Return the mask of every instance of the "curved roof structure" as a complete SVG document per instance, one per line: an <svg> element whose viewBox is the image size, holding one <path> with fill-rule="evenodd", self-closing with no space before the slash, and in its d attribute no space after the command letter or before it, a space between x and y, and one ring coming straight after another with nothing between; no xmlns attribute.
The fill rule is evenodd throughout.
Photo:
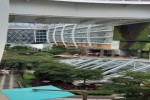
<svg viewBox="0 0 150 100"><path fill-rule="evenodd" d="M108 78L118 76L125 73L125 72L130 71L135 71L146 72L150 72L150 60L136 59L125 59L103 58L83 58L79 59L75 59L63 60L61 62L69 64L75 66L76 68L91 69L91 70L96 69L102 69L103 71L103 76L104 74L105 78Z"/></svg>

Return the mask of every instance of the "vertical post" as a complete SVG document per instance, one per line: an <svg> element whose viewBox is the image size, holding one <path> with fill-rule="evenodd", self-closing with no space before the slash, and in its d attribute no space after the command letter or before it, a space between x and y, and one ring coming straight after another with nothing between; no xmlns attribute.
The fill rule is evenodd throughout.
<svg viewBox="0 0 150 100"><path fill-rule="evenodd" d="M78 48L77 44L75 40L75 32L77 25L78 24L74 24L74 26L72 32L72 40L74 44L75 47Z"/></svg>
<svg viewBox="0 0 150 100"><path fill-rule="evenodd" d="M84 90L83 95L83 100L87 100L87 94Z"/></svg>
<svg viewBox="0 0 150 100"><path fill-rule="evenodd" d="M50 29L48 24L48 28L46 32L47 41L48 45L50 43L49 36L49 29Z"/></svg>
<svg viewBox="0 0 150 100"><path fill-rule="evenodd" d="M104 50L102 49L101 48L100 55L101 56L103 57L104 55Z"/></svg>
<svg viewBox="0 0 150 100"><path fill-rule="evenodd" d="M138 50L138 56L140 59L141 55L141 50Z"/></svg>
<svg viewBox="0 0 150 100"><path fill-rule="evenodd" d="M36 23L34 23L34 41L35 43L33 44L37 44L36 41Z"/></svg>
<svg viewBox="0 0 150 100"><path fill-rule="evenodd" d="M111 50L111 54L112 52L111 56L114 57L115 55L115 50Z"/></svg>
<svg viewBox="0 0 150 100"><path fill-rule="evenodd" d="M89 25L87 31L87 40L90 47L92 47L90 35L91 27L91 25Z"/></svg>
<svg viewBox="0 0 150 100"><path fill-rule="evenodd" d="M64 34L65 28L67 25L63 25L63 28L61 32L61 39L64 46L67 47L66 43L65 42Z"/></svg>
<svg viewBox="0 0 150 100"><path fill-rule="evenodd" d="M136 62L134 62L134 70L136 67Z"/></svg>
<svg viewBox="0 0 150 100"><path fill-rule="evenodd" d="M53 32L53 36L54 44L58 45L56 41L56 35L55 37L57 26L55 26L55 28Z"/></svg>
<svg viewBox="0 0 150 100"><path fill-rule="evenodd" d="M7 37L8 24L9 10L9 0L1 0L0 3L0 20L1 18L0 27L0 36L1 34L0 39L0 62L4 51L4 50Z"/></svg>

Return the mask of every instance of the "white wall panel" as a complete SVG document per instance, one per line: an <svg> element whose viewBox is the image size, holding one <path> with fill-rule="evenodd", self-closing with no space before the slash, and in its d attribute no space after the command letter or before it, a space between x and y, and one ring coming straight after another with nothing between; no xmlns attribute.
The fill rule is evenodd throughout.
<svg viewBox="0 0 150 100"><path fill-rule="evenodd" d="M8 26L8 22L9 8L9 0L0 0L0 62L3 54L3 53L6 41L7 32Z"/></svg>
<svg viewBox="0 0 150 100"><path fill-rule="evenodd" d="M110 19L108 18L122 19L120 18L127 19L141 19L150 18L150 6L148 5L131 5L113 4L93 4L75 3L56 2L45 1L43 0L31 0L30 2L26 2L23 0L11 0L10 5L10 14L12 15L16 15L35 16L40 16L55 17L53 16L61 17L80 18L106 18Z"/></svg>

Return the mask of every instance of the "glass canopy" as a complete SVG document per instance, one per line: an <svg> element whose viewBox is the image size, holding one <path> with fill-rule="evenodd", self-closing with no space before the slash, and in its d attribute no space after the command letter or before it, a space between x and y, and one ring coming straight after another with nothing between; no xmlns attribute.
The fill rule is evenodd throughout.
<svg viewBox="0 0 150 100"><path fill-rule="evenodd" d="M103 75L106 77L104 78L113 77L126 73L124 72L129 71L137 71L146 72L150 72L150 60L136 59L120 59L104 58L82 58L78 59L73 59L63 60L60 62L72 65L76 67L76 68L91 69L91 70L96 69L102 69L103 71Z"/></svg>

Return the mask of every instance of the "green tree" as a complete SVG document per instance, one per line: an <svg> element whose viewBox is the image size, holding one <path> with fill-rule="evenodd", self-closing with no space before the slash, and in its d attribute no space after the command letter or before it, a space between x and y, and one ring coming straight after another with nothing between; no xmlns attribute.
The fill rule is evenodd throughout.
<svg viewBox="0 0 150 100"><path fill-rule="evenodd" d="M111 84L107 84L106 88L111 89L109 90L113 90L117 93L121 93L125 94L125 98L122 100L150 100L150 95L149 97L150 93L150 73L136 72L127 72L125 75L120 77L114 78L111 79L112 83Z"/></svg>
<svg viewBox="0 0 150 100"><path fill-rule="evenodd" d="M42 64L38 66L39 67L35 69L35 73L36 77L40 80L46 80L44 79L53 81L60 80L66 82L72 81L73 79L73 77L72 77L74 74L74 67L73 67L69 65L56 62L52 61L48 62L50 63L42 63Z"/></svg>
<svg viewBox="0 0 150 100"><path fill-rule="evenodd" d="M47 52L51 54L56 55L66 52L68 50L64 47L66 46L58 45L53 45L52 49L48 50Z"/></svg>
<svg viewBox="0 0 150 100"><path fill-rule="evenodd" d="M103 76L102 73L101 69L89 70L91 69L77 69L76 72L75 77L74 75L75 79L79 80L83 80L83 84L85 85L87 80L98 80L102 79Z"/></svg>

